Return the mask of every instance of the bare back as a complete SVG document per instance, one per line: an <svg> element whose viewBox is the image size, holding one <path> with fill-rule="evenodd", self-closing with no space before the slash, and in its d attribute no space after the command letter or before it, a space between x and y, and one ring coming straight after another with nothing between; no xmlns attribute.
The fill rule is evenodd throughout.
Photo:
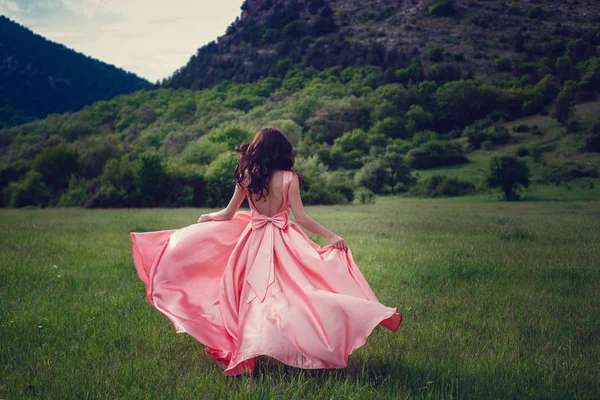
<svg viewBox="0 0 600 400"><path fill-rule="evenodd" d="M271 180L268 184L268 196L258 199L259 195L248 193L248 200L253 202L251 205L260 213L268 217L271 217L278 213L281 209L285 200L284 189L284 177L285 171L277 170L271 174Z"/></svg>

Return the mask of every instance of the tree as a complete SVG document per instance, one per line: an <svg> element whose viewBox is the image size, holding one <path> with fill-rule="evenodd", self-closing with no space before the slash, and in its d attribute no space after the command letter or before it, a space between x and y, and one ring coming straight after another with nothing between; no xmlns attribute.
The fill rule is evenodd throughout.
<svg viewBox="0 0 600 400"><path fill-rule="evenodd" d="M443 63L434 65L429 72L428 77L429 80L434 82L441 83L459 80L461 79L463 74L462 70L459 65L452 63Z"/></svg>
<svg viewBox="0 0 600 400"><path fill-rule="evenodd" d="M413 104L410 108L406 115L408 121L407 126L407 132L412 133L431 128L433 123L433 115L425 110L419 105Z"/></svg>
<svg viewBox="0 0 600 400"><path fill-rule="evenodd" d="M428 49L428 59L433 62L437 62L442 61L444 56L445 50L442 46L433 46Z"/></svg>
<svg viewBox="0 0 600 400"><path fill-rule="evenodd" d="M414 179L411 175L411 170L405 161L403 157L405 150L402 146L392 143L386 147L382 157L384 164L389 168L389 183L393 194L395 192L399 184L410 185L414 183Z"/></svg>
<svg viewBox="0 0 600 400"><path fill-rule="evenodd" d="M385 162L380 159L376 159L365 164L355 175L355 180L357 184L366 188L375 193L381 193L390 179L390 171Z"/></svg>
<svg viewBox="0 0 600 400"><path fill-rule="evenodd" d="M57 190L67 189L71 175L78 170L78 155L76 150L64 144L60 145L48 148L37 155L33 161L33 169L41 174L41 180L50 188Z"/></svg>
<svg viewBox="0 0 600 400"><path fill-rule="evenodd" d="M490 162L489 171L486 180L488 187L493 188L500 188L504 194L504 199L510 201L519 200L520 196L518 192L524 187L528 187L530 172L526 163L511 156L502 155L493 157Z"/></svg>
<svg viewBox="0 0 600 400"><path fill-rule="evenodd" d="M46 206L50 198L50 194L45 184L42 179L42 175L38 172L34 170L27 173L19 182L11 182L8 187L9 203L10 207L21 207L31 205Z"/></svg>
<svg viewBox="0 0 600 400"><path fill-rule="evenodd" d="M226 205L228 201L231 197L234 191L234 170L237 162L236 158L230 152L226 152L219 155L208 167L205 172L206 188L206 204L210 207L218 207Z"/></svg>
<svg viewBox="0 0 600 400"><path fill-rule="evenodd" d="M441 17L450 16L456 12L455 5L455 0L439 0L437 4L429 8L429 14L434 16Z"/></svg>
<svg viewBox="0 0 600 400"><path fill-rule="evenodd" d="M495 62L495 66L498 71L504 71L502 72L510 71L512 67L513 59L507 56L503 56L498 58Z"/></svg>
<svg viewBox="0 0 600 400"><path fill-rule="evenodd" d="M162 157L157 153L144 153L139 157L135 172L135 181L137 193L141 199L141 207L153 207L159 204L162 197L167 195L162 191L166 180L166 174L162 162Z"/></svg>
<svg viewBox="0 0 600 400"><path fill-rule="evenodd" d="M600 92L600 57L592 57L586 61L578 64L577 67L581 76L579 86L582 91L587 91L596 93Z"/></svg>
<svg viewBox="0 0 600 400"><path fill-rule="evenodd" d="M323 107L315 112L313 116L306 121L306 125L309 129L309 136L318 142L322 142L333 143L334 139L340 136L345 132L364 127L368 125L369 115L369 111L364 101L353 97L337 100L327 104Z"/></svg>
<svg viewBox="0 0 600 400"><path fill-rule="evenodd" d="M407 111L411 102L408 91L401 84L388 84L379 87L373 92L371 102L374 106L371 117L376 120L381 120L387 117L397 117L398 115Z"/></svg>
<svg viewBox="0 0 600 400"><path fill-rule="evenodd" d="M366 188L375 193L381 193L388 190L394 193L398 186L402 184L407 185L414 183L410 169L404 160L403 155L406 150L397 144L390 144L385 149L381 156L368 162L356 173L355 178L356 183L361 186Z"/></svg>
<svg viewBox="0 0 600 400"><path fill-rule="evenodd" d="M562 124L566 125L573 112L578 89L577 82L569 80L564 83L563 87L558 96L555 103L555 110L553 116Z"/></svg>
<svg viewBox="0 0 600 400"><path fill-rule="evenodd" d="M248 140L252 137L250 133L244 129L234 126L228 126L230 127L217 128L210 132L207 136L212 142L217 143L225 143L232 151L236 145L239 145L243 142Z"/></svg>
<svg viewBox="0 0 600 400"><path fill-rule="evenodd" d="M514 51L518 53L523 51L524 50L525 38L521 30L518 30L516 34L514 35L513 40L513 47Z"/></svg>

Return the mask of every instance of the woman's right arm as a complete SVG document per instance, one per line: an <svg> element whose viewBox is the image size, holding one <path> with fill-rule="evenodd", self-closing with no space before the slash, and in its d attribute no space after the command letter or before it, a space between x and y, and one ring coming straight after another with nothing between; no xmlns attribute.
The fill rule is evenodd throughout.
<svg viewBox="0 0 600 400"><path fill-rule="evenodd" d="M228 220L232 218L241 205L245 197L245 192L240 186L236 184L235 186L235 190L229 203L227 207L219 211L208 214L202 214L198 220L198 223L206 222L211 221L219 221Z"/></svg>
<svg viewBox="0 0 600 400"><path fill-rule="evenodd" d="M333 246L338 249L347 250L347 245L344 239L328 230L318 223L305 213L300 193L298 176L294 174L289 188L288 197L290 207L298 224L310 232L313 233L330 241Z"/></svg>

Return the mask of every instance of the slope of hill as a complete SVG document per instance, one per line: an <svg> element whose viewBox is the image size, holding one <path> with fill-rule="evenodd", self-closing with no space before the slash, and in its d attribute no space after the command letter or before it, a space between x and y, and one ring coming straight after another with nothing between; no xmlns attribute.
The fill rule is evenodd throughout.
<svg viewBox="0 0 600 400"><path fill-rule="evenodd" d="M106 100L121 94L128 93L151 86L149 82L123 70L71 50L62 45L49 41L6 17L0 15L0 127L14 125L36 118L43 117L51 113L60 113L79 110L84 106L99 100Z"/></svg>
<svg viewBox="0 0 600 400"><path fill-rule="evenodd" d="M348 38L310 54L322 63L322 70L292 58L280 59L263 40L290 44L280 49L294 52L294 43L320 42L327 44L341 28L336 19L345 7L357 11L350 16L356 19L362 9L357 1L270 2L257 0L245 2L243 18L230 27L228 37L204 48L212 52L204 64L189 63L166 84L175 86L178 79L190 79L183 87L211 86L201 90L163 88L142 91L93 104L76 113L59 115L0 131L0 206L20 207L28 205L101 207L222 205L231 194L232 148L264 126L280 127L294 143L298 154L297 167L308 179L304 194L305 203L336 203L371 199L373 194L420 193L458 195L486 189L481 179L492 155L507 154L523 159L530 166L532 182L544 185L581 186L586 198L594 195L600 173L600 124L597 102L600 91L600 36L596 25L587 30L583 18L576 35L540 37L533 45L525 38L521 58L501 57L493 62L493 75L485 75L485 68L440 46L427 47L426 56L384 50L387 44L373 45L383 35L345 33ZM474 16L464 3L441 0L437 3L423 2L415 10L444 10L452 16L426 16L425 24L461 24ZM240 75L235 80L258 79L270 63L254 63L242 57L249 49L270 62L276 60L275 75L249 84L227 80L234 68ZM544 7L535 4L526 12L533 25L547 26L540 18L558 18L549 1ZM474 8L492 12L486 22L512 14L511 8L527 7L525 3L514 4L505 12L494 3L472 1ZM448 32L432 30L428 43L450 43ZM238 55L224 56L220 43L231 40ZM250 36L240 36L250 25L257 28L256 44L249 44ZM570 6L576 11L587 2L579 1ZM346 66L352 56L360 67ZM465 46L472 44L467 38L456 43ZM501 41L502 32L488 37ZM448 183L453 176L464 179ZM260 28L266 22L272 31ZM432 193L427 185L438 185ZM381 59L390 66L382 69ZM307 29L314 39L306 39ZM497 42L492 49L503 49Z"/></svg>
<svg viewBox="0 0 600 400"><path fill-rule="evenodd" d="M558 0L545 1L411 0L392 2L381 0L288 0L284 1L262 0L246 0L242 6L243 13L218 40L203 47L164 84L168 87L201 89L223 80L249 82L271 76L283 76L291 64L297 63L318 68L375 65L388 72L386 79L390 82L395 80L394 72L408 66L415 57L420 57L426 73L439 62L458 61L463 76L472 76L486 80L511 77L521 63L539 60L544 57L551 42L567 42L590 35L596 37L600 20L600 8L595 0L562 1Z"/></svg>

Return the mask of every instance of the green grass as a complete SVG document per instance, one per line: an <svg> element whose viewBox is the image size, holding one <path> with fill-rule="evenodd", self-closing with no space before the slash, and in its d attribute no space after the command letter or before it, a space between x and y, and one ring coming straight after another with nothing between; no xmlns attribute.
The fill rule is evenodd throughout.
<svg viewBox="0 0 600 400"><path fill-rule="evenodd" d="M598 398L600 394L600 229L600 202L505 202L474 196L460 199L428 200L381 198L376 205L323 206L307 208L312 217L346 238L363 273L384 305L397 306L405 320L395 335L378 326L364 347L352 354L348 369L311 371L296 369L262 358L256 376L224 377L218 367L204 355L203 346L185 334L176 334L170 322L146 302L143 283L137 277L130 253L129 231L171 229L194 223L202 209L109 210L57 209L27 210L0 210L0 303L0 399L123 398L277 398L294 399L319 398Z"/></svg>

